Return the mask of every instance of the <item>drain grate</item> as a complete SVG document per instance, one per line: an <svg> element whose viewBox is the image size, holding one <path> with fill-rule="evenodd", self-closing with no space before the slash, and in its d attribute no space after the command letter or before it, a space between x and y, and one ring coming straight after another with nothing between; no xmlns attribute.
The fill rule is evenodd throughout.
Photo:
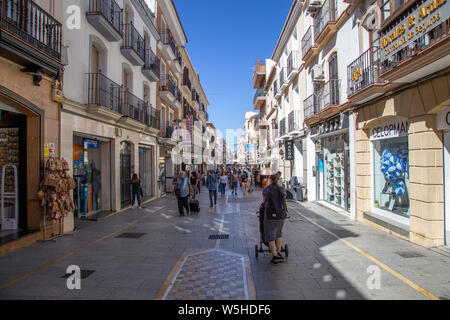
<svg viewBox="0 0 450 320"><path fill-rule="evenodd" d="M81 279L85 279L87 278L95 272L95 270L80 270L81 275ZM61 277L62 278L67 278L73 275L74 274L70 274L68 273Z"/></svg>
<svg viewBox="0 0 450 320"><path fill-rule="evenodd" d="M413 258L424 257L424 255L411 251L407 251L403 252L397 252L395 253L404 258Z"/></svg>
<svg viewBox="0 0 450 320"><path fill-rule="evenodd" d="M214 235L209 235L209 238L208 239L213 240L217 240L221 239L219 240L229 239L229 235L227 234L216 234Z"/></svg>
<svg viewBox="0 0 450 320"><path fill-rule="evenodd" d="M145 235L147 233L123 233L119 235L115 238L123 238L134 239L138 239Z"/></svg>

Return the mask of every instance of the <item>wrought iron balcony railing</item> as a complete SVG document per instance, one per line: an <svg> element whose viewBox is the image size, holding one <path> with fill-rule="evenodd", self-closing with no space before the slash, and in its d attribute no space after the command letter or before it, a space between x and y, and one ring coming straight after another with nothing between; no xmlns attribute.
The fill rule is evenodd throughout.
<svg viewBox="0 0 450 320"><path fill-rule="evenodd" d="M166 138L172 138L172 134L173 134L175 128L171 122L166 122L162 124L161 129L161 137Z"/></svg>
<svg viewBox="0 0 450 320"><path fill-rule="evenodd" d="M313 94L306 98L303 103L304 105L304 118L307 119L316 114L317 112L317 99L315 94Z"/></svg>
<svg viewBox="0 0 450 320"><path fill-rule="evenodd" d="M375 47L371 47L354 61L347 67L347 72L348 90L347 95L350 96L367 87L373 84L380 82L378 78L380 73L380 52L379 47L373 46Z"/></svg>
<svg viewBox="0 0 450 320"><path fill-rule="evenodd" d="M177 46L173 36L170 30L168 29L162 29L160 34L161 40L164 45L169 45L172 50L173 54L178 58L179 54Z"/></svg>
<svg viewBox="0 0 450 320"><path fill-rule="evenodd" d="M123 18L123 11L117 3L113 0L89 0L89 6L88 13L92 14L95 13L100 13L114 28L119 34L123 35L123 31L121 25Z"/></svg>
<svg viewBox="0 0 450 320"><path fill-rule="evenodd" d="M185 68L183 72L183 85L187 86L190 91L192 88L192 84L189 78L189 69Z"/></svg>
<svg viewBox="0 0 450 320"><path fill-rule="evenodd" d="M151 70L155 75L159 75L160 73L160 60L156 55L151 49L146 49L145 52L145 60L144 69Z"/></svg>
<svg viewBox="0 0 450 320"><path fill-rule="evenodd" d="M336 79L332 79L327 82L318 90L317 95L317 102L318 112L328 107L333 105L335 106L340 104L340 84L341 80Z"/></svg>
<svg viewBox="0 0 450 320"><path fill-rule="evenodd" d="M313 43L312 38L312 27L310 26L303 37L301 41L302 51L302 56L305 56L306 54L312 46Z"/></svg>
<svg viewBox="0 0 450 320"><path fill-rule="evenodd" d="M316 40L320 34L329 22L335 22L338 17L337 6L337 4L336 0L325 0L321 8L314 19L314 35Z"/></svg>
<svg viewBox="0 0 450 320"><path fill-rule="evenodd" d="M19 38L26 43L61 61L62 39L62 25L52 16L31 0L0 0L0 29L9 32Z"/></svg>
<svg viewBox="0 0 450 320"><path fill-rule="evenodd" d="M145 102L144 117L144 122L149 126L155 129L159 129L160 127L160 122L159 120L160 112L155 108L147 102Z"/></svg>
<svg viewBox="0 0 450 320"><path fill-rule="evenodd" d="M175 82L170 74L166 75L161 75L160 84L162 92L163 91L168 91L172 93L174 97L177 97L176 87L176 83Z"/></svg>
<svg viewBox="0 0 450 320"><path fill-rule="evenodd" d="M288 116L288 132L290 133L301 129L300 118L300 111L298 110L293 110Z"/></svg>
<svg viewBox="0 0 450 320"><path fill-rule="evenodd" d="M122 105L122 87L102 74L100 73L87 73L88 79L88 105L95 105L105 107L114 111L120 112Z"/></svg>
<svg viewBox="0 0 450 320"><path fill-rule="evenodd" d="M297 50L292 50L287 59L287 76L289 76L290 75L292 71L297 70L300 66L298 52Z"/></svg>
<svg viewBox="0 0 450 320"><path fill-rule="evenodd" d="M134 50L139 56L142 60L145 60L145 41L143 37L142 37L134 26L133 23L123 24L124 37L123 44L124 49L125 48L130 48Z"/></svg>
<svg viewBox="0 0 450 320"><path fill-rule="evenodd" d="M121 111L119 108L119 111L122 115L127 116L137 121L144 123L144 106L145 102L137 97L129 91L127 91L129 90L123 91L123 103Z"/></svg>
<svg viewBox="0 0 450 320"><path fill-rule="evenodd" d="M284 136L286 133L286 118L283 118L279 123L279 127L280 137Z"/></svg>

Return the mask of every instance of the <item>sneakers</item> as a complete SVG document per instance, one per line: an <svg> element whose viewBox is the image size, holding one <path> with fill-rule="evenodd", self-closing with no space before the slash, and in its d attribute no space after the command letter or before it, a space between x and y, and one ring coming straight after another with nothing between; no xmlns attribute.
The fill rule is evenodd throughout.
<svg viewBox="0 0 450 320"><path fill-rule="evenodd" d="M278 258L279 262L284 262L284 257L280 254L282 253L278 253L277 256L277 260Z"/></svg>
<svg viewBox="0 0 450 320"><path fill-rule="evenodd" d="M279 262L278 261L278 257L277 256L273 256L271 261L269 262L273 264L278 264Z"/></svg>

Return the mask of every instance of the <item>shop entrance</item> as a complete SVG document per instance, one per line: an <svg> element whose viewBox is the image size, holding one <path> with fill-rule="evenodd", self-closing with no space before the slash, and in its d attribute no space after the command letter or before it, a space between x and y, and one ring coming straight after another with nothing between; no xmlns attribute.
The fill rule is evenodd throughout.
<svg viewBox="0 0 450 320"><path fill-rule="evenodd" d="M27 120L26 116L20 113L11 107L0 102L0 237L5 236L8 234L27 229L27 201L26 196L27 184L26 167L27 153L26 155ZM4 196L2 200L2 189ZM3 209L1 204L3 201Z"/></svg>
<svg viewBox="0 0 450 320"><path fill-rule="evenodd" d="M122 142L120 149L120 174L121 206L124 207L131 204L131 173L132 175L131 168L131 147L130 143L126 142Z"/></svg>
<svg viewBox="0 0 450 320"><path fill-rule="evenodd" d="M154 178L154 168L153 151L153 147L144 148L140 146L139 151L139 177L140 179L144 197L155 197L153 184Z"/></svg>
<svg viewBox="0 0 450 320"><path fill-rule="evenodd" d="M110 142L107 140L101 141L93 137L83 137L78 135L74 135L73 140L73 175L76 182L76 188L74 191L75 217L81 218L85 218L98 213L111 211L111 185L110 181L111 177L110 154Z"/></svg>

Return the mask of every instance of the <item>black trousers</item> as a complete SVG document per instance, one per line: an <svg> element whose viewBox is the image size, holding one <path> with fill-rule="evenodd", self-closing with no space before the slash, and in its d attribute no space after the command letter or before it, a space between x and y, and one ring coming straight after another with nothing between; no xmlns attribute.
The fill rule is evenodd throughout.
<svg viewBox="0 0 450 320"><path fill-rule="evenodd" d="M189 196L183 197L178 196L178 203L179 213L180 215L184 215L184 208L186 209L186 213L189 214Z"/></svg>

